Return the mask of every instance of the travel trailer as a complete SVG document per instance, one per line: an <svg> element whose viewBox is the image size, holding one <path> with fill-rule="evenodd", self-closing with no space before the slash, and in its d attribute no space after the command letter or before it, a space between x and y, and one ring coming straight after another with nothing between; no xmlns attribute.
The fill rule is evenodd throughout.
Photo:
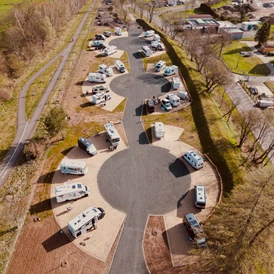
<svg viewBox="0 0 274 274"><path fill-rule="evenodd" d="M105 215L105 211L101 208L100 208L91 207L86 210L73 219L68 223L68 229L75 238L77 238L83 234L87 233L87 232L97 224L98 220L102 219Z"/></svg>
<svg viewBox="0 0 274 274"><path fill-rule="evenodd" d="M151 56L153 53L153 51L147 46L143 46L142 49L142 54L147 57Z"/></svg>
<svg viewBox="0 0 274 274"><path fill-rule="evenodd" d="M114 126L112 122L109 123L104 125L105 131L106 129L106 134L107 138L111 145L115 148L119 145L120 141L120 136L118 132Z"/></svg>
<svg viewBox="0 0 274 274"><path fill-rule="evenodd" d="M174 77L173 79L172 77L172 82L171 82L173 90L174 89L179 89L180 87L180 79L178 77Z"/></svg>
<svg viewBox="0 0 274 274"><path fill-rule="evenodd" d="M183 157L191 166L197 170L202 168L204 163L204 161L202 157L200 155L193 151L190 151L186 152L183 156Z"/></svg>
<svg viewBox="0 0 274 274"><path fill-rule="evenodd" d="M109 77L111 77L113 74L113 69L110 67L104 64L100 64L98 69L99 73L102 73Z"/></svg>
<svg viewBox="0 0 274 274"><path fill-rule="evenodd" d="M63 160L60 165L60 169L61 173L65 174L80 175L84 176L83 175L87 174L88 170L86 163L84 161L76 160Z"/></svg>
<svg viewBox="0 0 274 274"><path fill-rule="evenodd" d="M123 63L119 60L115 60L114 63L115 68L121 73L124 73L125 71L125 67Z"/></svg>
<svg viewBox="0 0 274 274"><path fill-rule="evenodd" d="M154 131L155 137L161 139L159 138L164 138L165 131L164 126L165 125L161 122L155 122L154 129Z"/></svg>
<svg viewBox="0 0 274 274"><path fill-rule="evenodd" d="M87 197L90 193L90 189L85 185L81 183L76 182L74 183L68 184L66 183L62 185L55 188L55 192L56 198L57 203L59 203L71 200L76 200L82 197Z"/></svg>
<svg viewBox="0 0 274 274"><path fill-rule="evenodd" d="M93 95L92 96L92 101L91 101L93 105L106 104L106 100L107 101L111 99L111 96L110 95L105 93L106 92L100 92L102 93L97 93Z"/></svg>
<svg viewBox="0 0 274 274"><path fill-rule="evenodd" d="M89 73L88 76L88 81L93 82L91 83L95 82L100 83L105 83L106 81L106 76L105 74L97 73Z"/></svg>

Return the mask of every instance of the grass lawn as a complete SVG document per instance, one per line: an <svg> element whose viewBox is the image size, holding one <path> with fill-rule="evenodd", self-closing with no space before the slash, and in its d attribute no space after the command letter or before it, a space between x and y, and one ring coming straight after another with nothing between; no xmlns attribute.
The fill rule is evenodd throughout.
<svg viewBox="0 0 274 274"><path fill-rule="evenodd" d="M0 0L0 15L3 15L4 14L13 7L14 4L17 4L22 2L24 0Z"/></svg>
<svg viewBox="0 0 274 274"><path fill-rule="evenodd" d="M273 94L274 96L274 82L265 82L264 84L266 85ZM271 62L274 64L274 61Z"/></svg>
<svg viewBox="0 0 274 274"><path fill-rule="evenodd" d="M226 64L231 71L235 73L242 74L247 73L248 75L257 76L265 76L269 75L270 71L268 67L261 61L261 59L256 56L244 57L240 56L240 52L243 51L251 51L251 49L246 45L238 41L234 41L229 45L224 48L222 56Z"/></svg>

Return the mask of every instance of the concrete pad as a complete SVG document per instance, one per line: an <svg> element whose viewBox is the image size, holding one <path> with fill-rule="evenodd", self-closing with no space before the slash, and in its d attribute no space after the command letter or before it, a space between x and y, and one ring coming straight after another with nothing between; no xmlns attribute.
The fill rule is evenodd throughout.
<svg viewBox="0 0 274 274"><path fill-rule="evenodd" d="M191 187L186 197L182 201L178 207L178 209L164 216L165 223L169 244L169 248L173 266L185 265L197 261L198 257L194 256L189 252L193 245L188 241L189 236L182 223L183 216L187 213L194 213L196 216L199 222L203 222L212 212L218 202L221 189L218 175L215 169L205 156L204 158L205 162L203 168L197 171L190 166L187 162L183 160L182 155L189 150L195 150L194 148L185 143L178 141L183 129L176 129L176 127L165 125L165 137L156 142L153 136L153 145L169 149L169 152L184 162L191 174ZM206 208L202 210L195 208L194 203L195 195L194 186L196 185L202 185L206 187L207 201ZM203 155L200 151L199 155Z"/></svg>
<svg viewBox="0 0 274 274"><path fill-rule="evenodd" d="M258 85L257 83L256 85L253 85L258 89L258 93L260 94L264 93L268 96L273 96L273 94L266 85L262 84Z"/></svg>
<svg viewBox="0 0 274 274"><path fill-rule="evenodd" d="M74 244L88 254L102 261L105 261L116 237L125 219L125 214L111 207L102 197L98 188L97 177L100 169L106 160L111 156L127 148L125 144L122 140L116 150L112 151L108 150L109 143L105 142L105 133L102 133L98 136L89 138L97 148L98 152L94 157L91 157L77 146L68 153L65 158L72 159L83 160L87 163L88 169L88 173L84 176L65 175L61 174L60 170L56 171L53 178L51 189L52 207L56 220L63 231ZM68 222L85 210L90 207L101 207L107 212L104 218L98 222L98 228L87 233L76 239L69 233L67 226ZM76 201L71 201L57 204L55 197L55 187L61 185L67 181L68 183L79 182L89 186L91 193L88 197L80 199ZM74 208L70 211L67 210L68 205ZM79 244L81 242L86 242L85 246ZM87 240L90 235L92 237Z"/></svg>
<svg viewBox="0 0 274 274"><path fill-rule="evenodd" d="M124 97L123 97L113 92L110 88L110 82L117 77L128 73L127 69L124 73L122 73L118 72L116 68L113 66L110 67L112 68L114 73L111 77L107 77L106 79L106 83L92 83L87 80L88 78L88 76L85 80L82 85L82 94L88 99L86 100L92 101L92 94L91 94L93 86L102 84L109 88L110 90L108 94L111 96L111 100L109 100L107 101L105 106L100 106L104 109L111 112L112 111L126 98Z"/></svg>

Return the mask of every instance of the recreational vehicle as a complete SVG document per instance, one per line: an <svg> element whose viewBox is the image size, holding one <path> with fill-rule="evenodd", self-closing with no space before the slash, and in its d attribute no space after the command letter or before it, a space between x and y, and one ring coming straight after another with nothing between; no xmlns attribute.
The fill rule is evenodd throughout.
<svg viewBox="0 0 274 274"><path fill-rule="evenodd" d="M60 165L60 169L61 173L65 174L79 175L83 175L87 174L88 170L86 163L84 161L76 160L63 160Z"/></svg>
<svg viewBox="0 0 274 274"><path fill-rule="evenodd" d="M165 67L163 75L165 76L169 76L177 73L178 71L178 67L174 65L170 66Z"/></svg>
<svg viewBox="0 0 274 274"><path fill-rule="evenodd" d="M115 27L114 30L116 35L121 36L122 34L122 29L119 27Z"/></svg>
<svg viewBox="0 0 274 274"><path fill-rule="evenodd" d="M72 235L76 238L77 238L83 234L88 232L92 227L97 224L98 220L103 218L105 214L105 211L101 208L100 208L91 207L86 210L80 214L68 223L68 228Z"/></svg>
<svg viewBox="0 0 274 274"><path fill-rule="evenodd" d="M145 32L144 37L150 37L154 35L155 33L155 31L153 30L149 30Z"/></svg>
<svg viewBox="0 0 274 274"><path fill-rule="evenodd" d="M155 72L159 72L160 71L164 68L165 68L166 64L166 61L161 60L157 62L155 66Z"/></svg>
<svg viewBox="0 0 274 274"><path fill-rule="evenodd" d="M91 102L93 105L106 104L106 101L111 99L111 96L110 95L105 93L106 92L100 92L102 93L97 93L93 95L92 96L92 100Z"/></svg>
<svg viewBox="0 0 274 274"><path fill-rule="evenodd" d="M119 145L120 141L120 136L118 132L114 126L113 123L110 122L110 123L104 125L105 131L106 129L106 134L107 138L111 145L115 148Z"/></svg>
<svg viewBox="0 0 274 274"><path fill-rule="evenodd" d="M113 75L113 71L112 68L104 64L100 64L98 69L99 73L102 73L109 77L111 77Z"/></svg>
<svg viewBox="0 0 274 274"><path fill-rule="evenodd" d="M123 63L119 60L115 60L114 63L115 68L121 73L124 73L125 71L125 67Z"/></svg>
<svg viewBox="0 0 274 274"><path fill-rule="evenodd" d="M86 185L76 182L78 183L67 184L66 182L64 185L56 187L55 189L56 199L57 203L65 202L66 201L79 199L79 198L88 196L90 194L90 190Z"/></svg>
<svg viewBox="0 0 274 274"><path fill-rule="evenodd" d="M78 139L78 146L90 155L93 156L97 154L97 150L93 143L86 139L87 138L82 137Z"/></svg>
<svg viewBox="0 0 274 274"><path fill-rule="evenodd" d="M142 54L147 57L151 56L153 52L148 46L143 46L142 49Z"/></svg>
<svg viewBox="0 0 274 274"><path fill-rule="evenodd" d="M155 122L154 129L155 137L161 139L159 138L164 138L165 131L164 128L164 124L161 122Z"/></svg>
<svg viewBox="0 0 274 274"><path fill-rule="evenodd" d="M191 166L197 170L202 168L203 167L204 161L202 157L195 152L193 151L190 151L186 152L183 156L183 157Z"/></svg>
<svg viewBox="0 0 274 274"><path fill-rule="evenodd" d="M92 82L93 84L93 82L104 83L106 82L106 76L105 74L97 73L89 73L88 76L88 81Z"/></svg>
<svg viewBox="0 0 274 274"><path fill-rule="evenodd" d="M169 101L172 106L175 107L180 105L180 98L176 95L171 95L173 96L169 96Z"/></svg>
<svg viewBox="0 0 274 274"><path fill-rule="evenodd" d="M113 54L117 52L117 47L115 46L110 46L106 48L105 47L103 54L104 52L104 55L108 56Z"/></svg>
<svg viewBox="0 0 274 274"><path fill-rule="evenodd" d="M199 185L195 186L195 207L198 208L204 209L206 205L206 188L203 186L197 186Z"/></svg>
<svg viewBox="0 0 274 274"><path fill-rule="evenodd" d="M173 79L172 77L172 81L171 85L172 83L172 88L175 89L179 89L180 87L180 79L178 77L174 77Z"/></svg>

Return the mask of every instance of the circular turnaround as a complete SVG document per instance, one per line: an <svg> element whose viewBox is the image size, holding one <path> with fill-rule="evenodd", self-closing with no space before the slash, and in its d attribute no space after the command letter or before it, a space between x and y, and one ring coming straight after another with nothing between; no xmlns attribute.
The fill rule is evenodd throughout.
<svg viewBox="0 0 274 274"><path fill-rule="evenodd" d="M117 94L124 97L133 97L137 99L142 100L150 98L153 96L160 96L170 91L171 87L170 83L167 79L160 75L147 73L142 74L137 76L133 76L132 74L121 75L121 76L116 78L111 81L110 86L111 90Z"/></svg>
<svg viewBox="0 0 274 274"><path fill-rule="evenodd" d="M191 181L191 177L187 168L181 160L172 155L165 149L144 145L139 150L131 149L125 150L114 155L104 163L98 175L98 186L102 195L112 206L129 214L134 214L136 210L140 211L144 214L164 214L176 209L178 204L183 198L190 187Z"/></svg>

